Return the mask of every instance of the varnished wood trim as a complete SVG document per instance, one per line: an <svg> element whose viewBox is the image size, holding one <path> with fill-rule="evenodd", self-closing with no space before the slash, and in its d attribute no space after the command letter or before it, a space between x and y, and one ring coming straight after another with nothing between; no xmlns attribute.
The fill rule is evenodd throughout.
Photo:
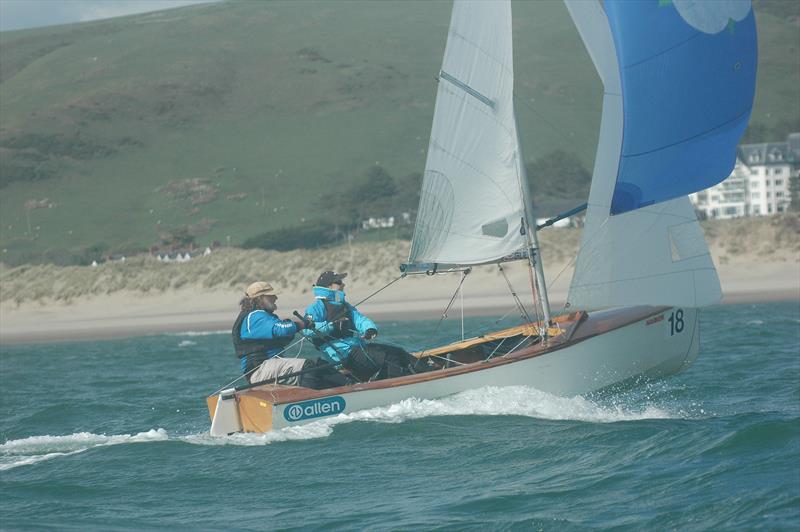
<svg viewBox="0 0 800 532"><path fill-rule="evenodd" d="M212 422L214 417L217 404L219 396L217 395L213 395L208 397L207 398L207 403L210 417Z"/></svg>
<svg viewBox="0 0 800 532"><path fill-rule="evenodd" d="M245 432L263 433L271 430L273 425L272 418L272 412L274 405L270 402L260 397L244 393L237 397L239 412L243 430Z"/></svg>

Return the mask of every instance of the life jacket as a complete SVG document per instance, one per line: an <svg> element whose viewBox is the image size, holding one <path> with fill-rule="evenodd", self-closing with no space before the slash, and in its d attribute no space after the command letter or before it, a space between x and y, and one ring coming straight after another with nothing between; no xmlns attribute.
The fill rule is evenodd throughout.
<svg viewBox="0 0 800 532"><path fill-rule="evenodd" d="M251 313L248 311L242 311L238 316L232 328L232 337L234 348L236 355L239 359L246 358L246 363L244 367L244 372L246 373L257 367L263 362L272 356L271 352L276 352L283 348L291 339L280 338L268 339L241 339L241 327L245 319Z"/></svg>
<svg viewBox="0 0 800 532"><path fill-rule="evenodd" d="M334 304L327 299L324 299L323 302L325 310L324 320L330 322L337 322L336 328L328 335L337 339L354 336L355 325L352 313L348 305L344 303L340 304Z"/></svg>

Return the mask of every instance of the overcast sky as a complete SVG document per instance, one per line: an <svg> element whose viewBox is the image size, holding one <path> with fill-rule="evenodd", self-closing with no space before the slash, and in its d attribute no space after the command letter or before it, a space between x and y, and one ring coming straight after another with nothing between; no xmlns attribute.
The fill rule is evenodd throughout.
<svg viewBox="0 0 800 532"><path fill-rule="evenodd" d="M0 31L20 29L78 22L100 19L184 6L192 4L212 2L217 0L0 0Z"/></svg>

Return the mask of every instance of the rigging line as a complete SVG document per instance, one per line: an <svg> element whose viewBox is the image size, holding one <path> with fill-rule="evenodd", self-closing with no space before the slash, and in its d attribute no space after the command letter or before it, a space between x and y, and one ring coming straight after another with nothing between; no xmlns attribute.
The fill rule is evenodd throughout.
<svg viewBox="0 0 800 532"><path fill-rule="evenodd" d="M467 365L467 363L465 363L440 356L441 355L429 355L425 358L435 358L443 360L443 361L461 366ZM443 368L441 369L445 369L447 368ZM420 360L422 360L421 357Z"/></svg>
<svg viewBox="0 0 800 532"><path fill-rule="evenodd" d="M570 144L575 144L575 138L570 138L559 128L552 122L547 119L538 111L531 105L515 93L513 99L521 103L528 108L532 112L542 121L548 125L555 133L562 137L563 140Z"/></svg>
<svg viewBox="0 0 800 532"><path fill-rule="evenodd" d="M432 336L437 333L443 321L447 317L447 313L451 307L463 284L465 280L467 275L470 273L471 269L467 269L462 272L462 277L456 290L453 294L443 313L436 326L432 334ZM421 355L424 355L425 351L422 351Z"/></svg>
<svg viewBox="0 0 800 532"><path fill-rule="evenodd" d="M579 243L578 250L572 258L555 277L550 283L550 289L553 285L566 270L566 269L575 264L582 248L584 247L583 243ZM606 217L604 220L587 239L585 243L587 245L599 235L604 226L608 223L609 217ZM567 300L562 307L560 314L566 313L567 309L570 305L569 298L569 290L568 293Z"/></svg>
<svg viewBox="0 0 800 532"><path fill-rule="evenodd" d="M531 321L528 313L510 282L501 264L498 262L498 268L500 272L505 280L508 287L520 313L521 313L520 317L527 320L529 322Z"/></svg>
<svg viewBox="0 0 800 532"><path fill-rule="evenodd" d="M508 355L513 354L515 350L521 346L527 340L532 337L527 335L523 337L523 339L510 350L501 356L503 357L507 357ZM541 336L538 337L541 338Z"/></svg>
<svg viewBox="0 0 800 532"><path fill-rule="evenodd" d="M532 240L528 237L529 249L528 253L529 255L528 266L529 280L532 296L532 303L537 321L541 321L539 312L540 306L544 306L534 279L534 262L538 256L533 254L536 251L533 246ZM531 231L529 227L527 231ZM546 282L543 278L542 282Z"/></svg>
<svg viewBox="0 0 800 532"><path fill-rule="evenodd" d="M246 377L261 366L256 366L256 367L241 375L229 383L220 388L208 396L210 397L218 394L222 391L228 388L233 384ZM280 355L296 345L302 343L305 339L305 337L301 337L299 340L289 345L272 357L271 358L279 357ZM302 350L302 344L301 347Z"/></svg>
<svg viewBox="0 0 800 532"><path fill-rule="evenodd" d="M498 344L495 348L485 360L485 361L489 361L494 355L497 351L508 338L509 337L504 337Z"/></svg>
<svg viewBox="0 0 800 532"><path fill-rule="evenodd" d="M459 288L461 312L461 339L463 342L464 338L464 311L463 288L463 283Z"/></svg>
<svg viewBox="0 0 800 532"><path fill-rule="evenodd" d="M505 319L515 310L520 310L515 304L506 312L499 318L495 320L492 324L479 327L465 331L465 337L468 333L469 338L475 338L483 336L484 332L488 331ZM425 349L421 352L424 353Z"/></svg>
<svg viewBox="0 0 800 532"><path fill-rule="evenodd" d="M407 275L404 273L384 286L371 294L357 303L352 306L357 308L358 306L379 293L393 284L399 280L405 277Z"/></svg>

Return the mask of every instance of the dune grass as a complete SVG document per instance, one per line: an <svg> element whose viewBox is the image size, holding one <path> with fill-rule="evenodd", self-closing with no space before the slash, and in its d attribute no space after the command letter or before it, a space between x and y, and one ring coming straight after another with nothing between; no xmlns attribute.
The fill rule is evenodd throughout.
<svg viewBox="0 0 800 532"><path fill-rule="evenodd" d="M82 266L25 265L12 268L0 263L0 301L14 303L50 300L69 302L77 298L98 296L123 291L156 294L190 288L207 291L240 288L255 279L269 279L288 291L301 294L307 293L319 272L328 268L349 272L363 286L380 287L399 275L397 267L407 258L410 242L402 240L388 240L381 242L364 242L321 249L284 252L227 248L181 263L164 263L151 256L137 256L121 261L104 263L96 267ZM775 217L707 221L703 225L712 255L718 263L741 260L748 261L800 261L800 218L796 214ZM553 229L542 231L539 236L545 265L559 269L573 259L579 245L581 233L579 229Z"/></svg>

